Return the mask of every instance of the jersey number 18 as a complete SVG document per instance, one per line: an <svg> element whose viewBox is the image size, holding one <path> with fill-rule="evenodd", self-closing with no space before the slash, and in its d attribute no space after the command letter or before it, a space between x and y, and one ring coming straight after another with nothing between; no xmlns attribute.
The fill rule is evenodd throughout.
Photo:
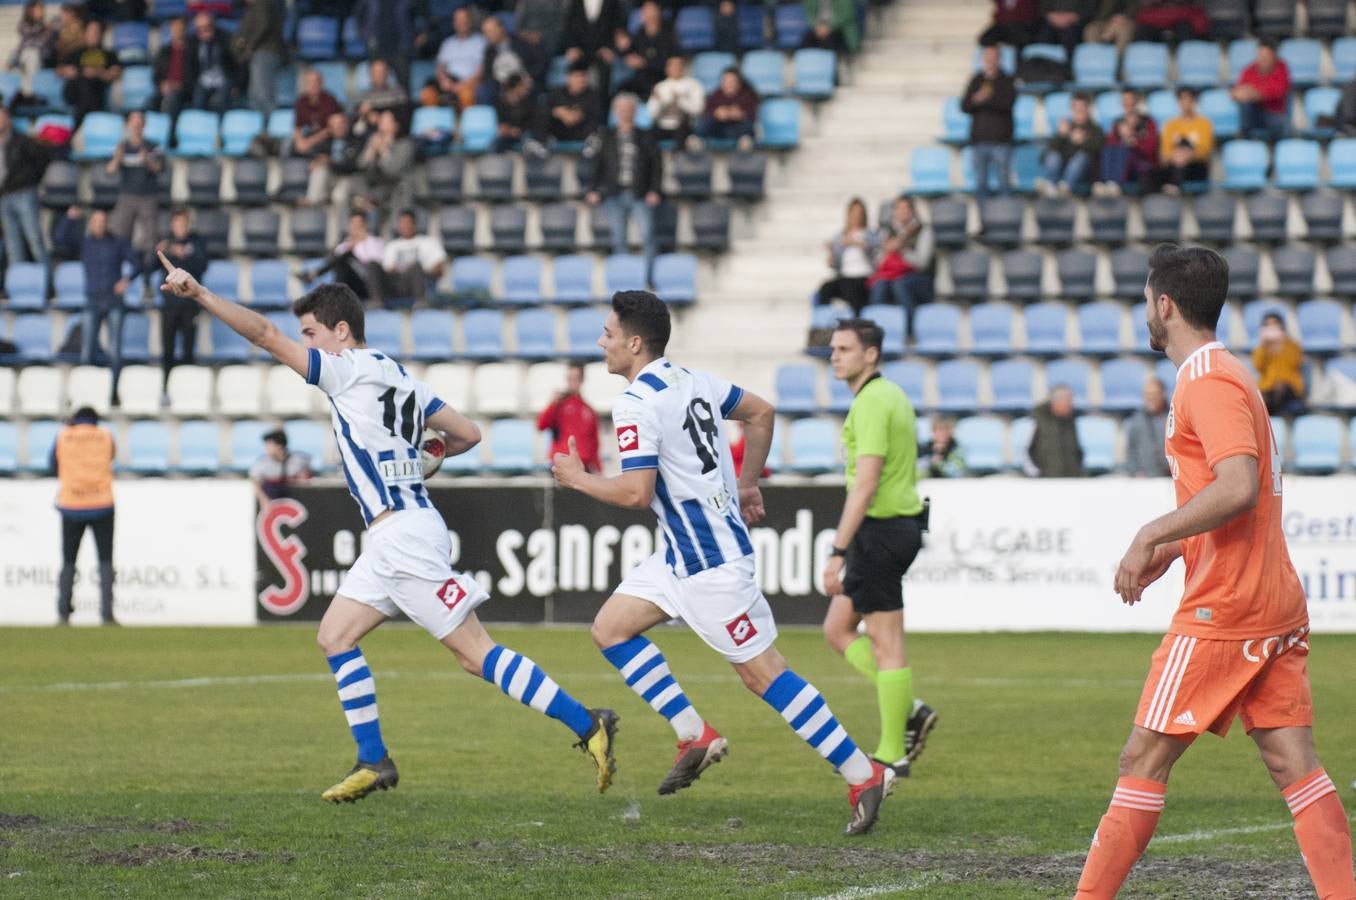
<svg viewBox="0 0 1356 900"><path fill-rule="evenodd" d="M692 441L694 449L702 463L702 474L706 474L718 468L717 443L719 432L711 407L704 399L696 398L689 404L683 427Z"/></svg>

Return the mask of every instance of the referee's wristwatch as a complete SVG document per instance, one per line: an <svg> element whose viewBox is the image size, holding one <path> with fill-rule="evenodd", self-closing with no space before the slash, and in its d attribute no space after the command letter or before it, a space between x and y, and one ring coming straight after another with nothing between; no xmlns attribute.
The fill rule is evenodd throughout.
<svg viewBox="0 0 1356 900"><path fill-rule="evenodd" d="M836 546L832 546L830 552L830 557L845 557L847 550L844 548L840 548Z"/></svg>

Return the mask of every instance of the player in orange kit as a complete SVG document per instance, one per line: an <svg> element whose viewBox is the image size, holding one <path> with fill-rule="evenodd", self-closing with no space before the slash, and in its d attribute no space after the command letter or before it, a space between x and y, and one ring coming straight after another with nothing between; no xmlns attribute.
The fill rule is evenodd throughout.
<svg viewBox="0 0 1356 900"><path fill-rule="evenodd" d="M1281 458L1260 393L1251 374L1214 335L1228 289L1228 263L1212 250L1162 245L1153 253L1145 292L1150 345L1178 365L1177 384L1166 426L1166 452L1179 507L1141 527L1115 574L1115 591L1129 605L1181 555L1186 565L1185 593L1168 633L1154 655L1132 731L1121 755L1119 778L1108 811L1099 823L1077 890L1077 898L1113 898L1151 838L1164 805L1167 779L1174 763L1198 735L1208 730L1223 737L1236 716L1258 746L1263 760L1289 805L1299 846L1321 900L1356 900L1350 827L1336 789L1318 760L1311 730L1313 716L1307 665L1309 648L1306 600L1282 534Z"/></svg>

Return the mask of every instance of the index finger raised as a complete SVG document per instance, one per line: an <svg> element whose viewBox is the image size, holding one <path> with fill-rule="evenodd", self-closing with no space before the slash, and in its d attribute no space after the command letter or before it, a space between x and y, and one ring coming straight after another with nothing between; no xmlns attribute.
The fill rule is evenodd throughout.
<svg viewBox="0 0 1356 900"><path fill-rule="evenodd" d="M172 273L175 268L165 255L163 250L157 249L157 254L162 265L165 269L167 273Z"/></svg>

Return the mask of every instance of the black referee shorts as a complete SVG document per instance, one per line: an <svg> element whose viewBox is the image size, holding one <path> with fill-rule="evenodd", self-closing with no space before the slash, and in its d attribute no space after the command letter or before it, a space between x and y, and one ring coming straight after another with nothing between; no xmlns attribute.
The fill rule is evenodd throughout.
<svg viewBox="0 0 1356 900"><path fill-rule="evenodd" d="M846 573L842 580L845 594L852 600L854 610L859 614L898 610L903 608L902 579L921 549L921 533L917 518L905 516L887 519L865 518L847 550L845 561Z"/></svg>

